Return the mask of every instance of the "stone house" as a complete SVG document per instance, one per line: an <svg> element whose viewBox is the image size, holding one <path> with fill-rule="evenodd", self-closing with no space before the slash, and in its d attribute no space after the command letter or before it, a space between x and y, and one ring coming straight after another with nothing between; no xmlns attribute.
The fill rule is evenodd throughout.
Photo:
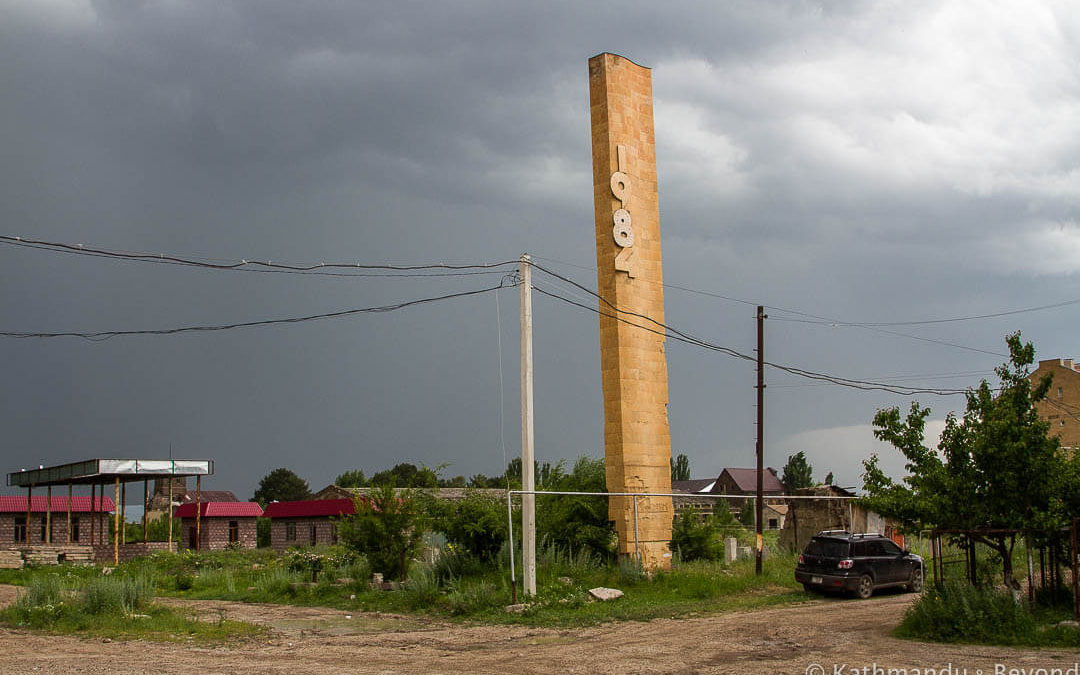
<svg viewBox="0 0 1080 675"><path fill-rule="evenodd" d="M1039 361L1038 367L1029 377L1032 383L1037 383L1046 375L1052 375L1051 386L1046 398L1035 405L1041 419L1050 424L1049 434L1059 436L1063 448L1080 449L1080 366L1075 365L1073 359L1052 359Z"/></svg>
<svg viewBox="0 0 1080 675"><path fill-rule="evenodd" d="M0 496L0 546L7 548L18 548L33 545L50 543L59 545L68 543L68 499L67 495L49 497L45 495L32 495L31 500L29 532L27 526L27 498L23 496ZM107 537L108 523L115 506L113 499L94 497L91 503L91 496L73 496L71 500L71 543L80 544L103 543Z"/></svg>
<svg viewBox="0 0 1080 675"><path fill-rule="evenodd" d="M795 495L808 498L790 500L788 514L782 527L779 543L781 547L801 552L812 537L822 530L843 530L854 533L880 533L889 537L901 547L905 547L905 537L899 530L897 523L878 514L857 503L855 492L836 486L818 486L795 490ZM816 499L808 497L821 497Z"/></svg>
<svg viewBox="0 0 1080 675"><path fill-rule="evenodd" d="M256 519L264 514L262 508L254 502L223 501L203 501L199 506L198 540L196 540L196 504L192 502L183 504L175 509L174 517L180 519L182 536L181 545L193 550L223 550L230 546L253 549L257 546Z"/></svg>
<svg viewBox="0 0 1080 675"><path fill-rule="evenodd" d="M686 481L672 481L672 492L690 495L738 495L755 496L757 469L749 468L724 468L716 479L694 479ZM737 512L745 500L737 499L708 499L677 496L672 500L676 517L692 505L699 514L710 515L722 504L733 512ZM768 467L763 472L763 492L766 506L775 503L782 503L781 497L784 493L784 488L774 468ZM785 515L773 514L771 518L778 518L780 528Z"/></svg>
<svg viewBox="0 0 1080 675"><path fill-rule="evenodd" d="M327 545L337 544L337 530L335 520L343 515L351 515L355 513L355 504L352 499L338 498L269 503L262 515L271 520L271 546L277 553L292 547Z"/></svg>

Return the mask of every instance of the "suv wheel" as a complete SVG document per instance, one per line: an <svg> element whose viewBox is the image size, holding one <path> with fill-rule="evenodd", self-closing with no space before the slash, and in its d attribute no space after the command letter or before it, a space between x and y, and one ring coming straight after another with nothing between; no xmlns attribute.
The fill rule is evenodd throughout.
<svg viewBox="0 0 1080 675"><path fill-rule="evenodd" d="M856 595L861 599L867 599L871 597L874 587L873 579L868 575L865 574L860 577L856 591Z"/></svg>
<svg viewBox="0 0 1080 675"><path fill-rule="evenodd" d="M914 567L911 573L910 580L906 588L911 592L918 593L922 591L923 585L923 573L921 567Z"/></svg>

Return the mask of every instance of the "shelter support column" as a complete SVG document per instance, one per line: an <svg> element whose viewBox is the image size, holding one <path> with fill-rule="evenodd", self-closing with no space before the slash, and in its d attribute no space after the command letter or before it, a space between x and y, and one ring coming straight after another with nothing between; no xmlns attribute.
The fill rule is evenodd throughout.
<svg viewBox="0 0 1080 675"><path fill-rule="evenodd" d="M119 542L121 523L121 509L120 478L116 476L114 486L114 530L113 537L114 559L114 564L119 565Z"/></svg>

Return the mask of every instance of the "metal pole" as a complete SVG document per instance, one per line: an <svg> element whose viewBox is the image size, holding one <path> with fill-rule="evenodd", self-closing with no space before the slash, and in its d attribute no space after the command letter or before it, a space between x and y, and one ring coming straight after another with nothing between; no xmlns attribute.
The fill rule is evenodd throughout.
<svg viewBox="0 0 1080 675"><path fill-rule="evenodd" d="M195 550L197 551L201 550L201 531L200 527L201 521L201 475L196 475L196 499L195 522L195 536L196 534Z"/></svg>
<svg viewBox="0 0 1080 675"><path fill-rule="evenodd" d="M91 483L90 507L89 511L90 521L90 535L89 542L92 547L96 546L95 536L96 532L95 525L97 518L95 505L96 489L96 485ZM96 562L96 553L95 551L94 556Z"/></svg>
<svg viewBox="0 0 1080 675"><path fill-rule="evenodd" d="M66 543L70 545L72 541L72 517L71 513L73 492L72 483L69 482L68 487L67 509L66 514L67 534Z"/></svg>
<svg viewBox="0 0 1080 675"><path fill-rule="evenodd" d="M32 492L33 484L27 486L27 504L26 517L25 538L26 546L30 546L32 542L31 535L31 531L32 527L31 523L32 513L31 503L32 499Z"/></svg>
<svg viewBox="0 0 1080 675"><path fill-rule="evenodd" d="M169 552L173 550L172 542L173 540L173 490L175 463L170 459L170 469L168 495L168 519L167 526L168 532L167 536L168 548ZM170 456L171 454L171 445L170 447Z"/></svg>
<svg viewBox="0 0 1080 675"><path fill-rule="evenodd" d="M121 514L120 501L120 481L119 476L116 476L114 486L114 535L113 539L114 557L114 564L119 565L119 537L121 524L120 519Z"/></svg>
<svg viewBox="0 0 1080 675"><path fill-rule="evenodd" d="M52 525L51 521L52 487L50 484L47 488L46 517L46 542L51 545L52 543Z"/></svg>
<svg viewBox="0 0 1080 675"><path fill-rule="evenodd" d="M507 503L510 565L512 590L512 604L517 604L517 592L514 555L514 542L511 499L512 499L512 492L507 489Z"/></svg>
<svg viewBox="0 0 1080 675"><path fill-rule="evenodd" d="M764 312L763 306L757 306L757 315L757 421L756 464L757 473L755 508L756 549L755 558L755 574L762 575L763 529L763 483L764 425L764 319L768 317Z"/></svg>
<svg viewBox="0 0 1080 675"><path fill-rule="evenodd" d="M144 543L148 541L148 513L147 515L149 501L148 480L144 480L144 490L143 513L142 521L143 527L143 541Z"/></svg>
<svg viewBox="0 0 1080 675"><path fill-rule="evenodd" d="M639 546L638 529L638 505L636 494L633 498L634 531L635 556L640 567L642 563Z"/></svg>
<svg viewBox="0 0 1080 675"><path fill-rule="evenodd" d="M126 545L126 483L121 484L120 501L119 507L120 511L120 521L121 525L120 540L121 544Z"/></svg>
<svg viewBox="0 0 1080 675"><path fill-rule="evenodd" d="M535 490L534 462L533 371L531 263L528 254L523 254L520 259L521 286L520 291L521 315L521 406L522 428L522 489L527 492L522 495L523 527L523 559L524 593L531 596L536 594L535 510L535 497L531 492Z"/></svg>

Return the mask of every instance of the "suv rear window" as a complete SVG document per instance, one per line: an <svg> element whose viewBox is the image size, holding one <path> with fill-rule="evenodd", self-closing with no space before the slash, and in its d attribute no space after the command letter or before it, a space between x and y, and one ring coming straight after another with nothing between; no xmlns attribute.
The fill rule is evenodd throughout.
<svg viewBox="0 0 1080 675"><path fill-rule="evenodd" d="M804 553L806 554L830 558L844 558L848 557L849 543L845 541L834 539L823 539L814 538L809 543Z"/></svg>

